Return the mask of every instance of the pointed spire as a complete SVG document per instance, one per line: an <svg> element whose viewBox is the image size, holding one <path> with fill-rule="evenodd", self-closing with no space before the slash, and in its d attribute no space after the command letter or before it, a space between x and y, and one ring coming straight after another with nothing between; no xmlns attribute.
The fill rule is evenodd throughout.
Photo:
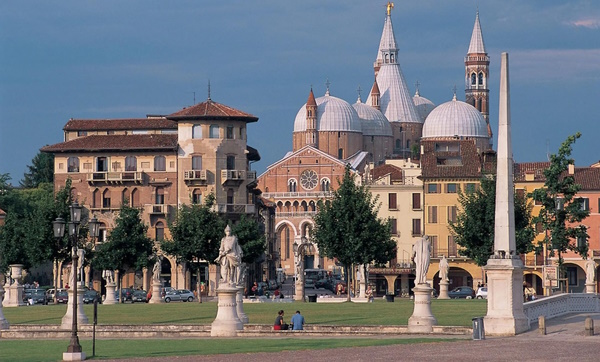
<svg viewBox="0 0 600 362"><path fill-rule="evenodd" d="M391 17L391 10L393 7L393 3L388 3L386 12L387 13L381 38L377 56L375 64L393 63L397 62L398 47L395 38Z"/></svg>
<svg viewBox="0 0 600 362"><path fill-rule="evenodd" d="M380 110L380 92L376 79L375 79L370 93L371 105L374 109Z"/></svg>
<svg viewBox="0 0 600 362"><path fill-rule="evenodd" d="M485 49L484 40L482 34L479 18L479 13L477 10L475 22L473 30L469 48L467 54L487 54Z"/></svg>
<svg viewBox="0 0 600 362"><path fill-rule="evenodd" d="M307 102L307 106L315 106L316 108L317 104L314 95L312 87L311 87L309 95Z"/></svg>

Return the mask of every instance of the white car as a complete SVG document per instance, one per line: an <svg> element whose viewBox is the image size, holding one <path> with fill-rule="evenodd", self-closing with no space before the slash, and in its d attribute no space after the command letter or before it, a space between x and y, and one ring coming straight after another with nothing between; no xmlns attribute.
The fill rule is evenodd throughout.
<svg viewBox="0 0 600 362"><path fill-rule="evenodd" d="M478 299L487 299L487 296L488 292L487 287L481 287L477 290L476 297Z"/></svg>

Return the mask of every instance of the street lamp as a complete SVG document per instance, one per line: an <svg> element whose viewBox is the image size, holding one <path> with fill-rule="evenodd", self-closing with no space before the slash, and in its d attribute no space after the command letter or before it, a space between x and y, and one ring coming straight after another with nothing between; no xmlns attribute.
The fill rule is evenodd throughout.
<svg viewBox="0 0 600 362"><path fill-rule="evenodd" d="M77 240L81 219L82 206L75 202L69 206L71 221L67 223L60 217L53 222L54 234L55 238L60 238L64 237L65 231L65 224L67 224L72 253L73 282L71 287L73 288L73 302L72 325L70 344L68 345L67 353L83 353L79 341L77 327L77 309L78 305L77 286L77 266L79 261L79 257L77 251ZM90 235L94 238L98 235L99 224L96 218L94 217L89 222Z"/></svg>

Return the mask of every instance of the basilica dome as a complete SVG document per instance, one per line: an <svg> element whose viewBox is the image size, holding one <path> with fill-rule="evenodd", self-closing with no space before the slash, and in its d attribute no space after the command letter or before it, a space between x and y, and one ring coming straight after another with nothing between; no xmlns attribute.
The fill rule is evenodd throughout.
<svg viewBox="0 0 600 362"><path fill-rule="evenodd" d="M339 98L331 96L328 93L324 96L316 98L317 108L317 131L330 131L353 132L362 132L361 122L355 109L347 102ZM294 124L294 132L302 132L306 131L306 117L307 119L306 102L297 113Z"/></svg>
<svg viewBox="0 0 600 362"><path fill-rule="evenodd" d="M423 128L422 138L453 137L466 137L489 138L487 130L487 124L481 113L474 107L467 103L457 100L455 95L453 100L437 106L429 115L426 119Z"/></svg>
<svg viewBox="0 0 600 362"><path fill-rule="evenodd" d="M417 110L420 119L424 122L433 109L436 107L434 103L428 99L424 97L420 96L418 90L413 97L413 101Z"/></svg>
<svg viewBox="0 0 600 362"><path fill-rule="evenodd" d="M356 111L360 120L362 128L362 132L364 136L393 136L391 126L387 119L380 111L358 100L352 106Z"/></svg>

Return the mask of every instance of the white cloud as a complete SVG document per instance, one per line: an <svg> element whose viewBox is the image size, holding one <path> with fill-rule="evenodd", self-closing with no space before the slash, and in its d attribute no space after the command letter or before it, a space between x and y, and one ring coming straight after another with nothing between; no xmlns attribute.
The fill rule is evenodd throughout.
<svg viewBox="0 0 600 362"><path fill-rule="evenodd" d="M590 29L600 29L600 18L584 18L586 19L581 19L568 22L569 25L577 27L582 27Z"/></svg>

